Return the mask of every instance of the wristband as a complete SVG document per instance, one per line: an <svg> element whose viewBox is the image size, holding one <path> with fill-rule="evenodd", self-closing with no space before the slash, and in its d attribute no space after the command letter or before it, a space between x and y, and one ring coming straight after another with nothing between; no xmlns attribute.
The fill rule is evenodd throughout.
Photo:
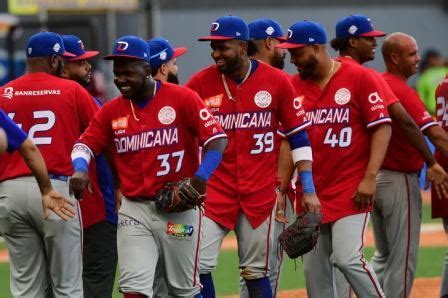
<svg viewBox="0 0 448 298"><path fill-rule="evenodd" d="M222 159L222 153L214 150L210 150L206 151L203 157L202 162L195 174L198 177L205 181L207 181L214 171L218 166L220 163Z"/></svg>
<svg viewBox="0 0 448 298"><path fill-rule="evenodd" d="M305 171L301 171L299 174L302 186L302 189L304 193L315 193L315 187L314 187L312 171L307 170Z"/></svg>

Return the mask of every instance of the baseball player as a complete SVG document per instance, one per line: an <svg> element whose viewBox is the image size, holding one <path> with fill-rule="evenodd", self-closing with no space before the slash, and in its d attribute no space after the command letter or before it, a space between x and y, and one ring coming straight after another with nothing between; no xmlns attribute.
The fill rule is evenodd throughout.
<svg viewBox="0 0 448 298"><path fill-rule="evenodd" d="M112 173L103 155L98 155L90 165L89 172L92 192L88 191L84 193L84 198L80 201L83 229L83 275L84 297L111 297L114 284L117 261L116 237L117 231L117 216L114 192L114 182ZM98 55L99 51L86 51L83 42L76 35L62 35L63 41L66 50L76 57L67 57L65 62L61 77L75 81L84 87L88 86L91 81L92 67L87 60ZM103 102L98 98L91 97L100 108Z"/></svg>
<svg viewBox="0 0 448 298"><path fill-rule="evenodd" d="M319 211L320 205L314 190L311 168L312 155L305 129L310 123L304 119L304 113L295 95L294 89L285 73L264 63L249 59L247 52L249 34L247 25L241 18L234 16L223 16L212 23L210 35L198 39L202 41L210 41L211 55L216 64L203 69L191 78L187 85L198 93L219 121L229 137L229 144L221 164L207 184L208 195L205 206L204 235L201 245L200 271L204 297L215 297L214 288L211 272L216 268L220 247L224 236L231 230L235 230L238 246L240 274L245 280L250 297L272 297L272 291L268 276L274 205L276 201L277 174L278 146L275 136L280 120L292 149L292 157L302 179L305 194L304 201L308 210Z"/></svg>
<svg viewBox="0 0 448 298"><path fill-rule="evenodd" d="M151 56L150 62L152 74L153 78L161 81L170 83L179 84L178 73L177 57L181 56L187 52L187 48L181 47L173 49L169 41L163 38L154 38L147 42L150 48Z"/></svg>
<svg viewBox="0 0 448 298"><path fill-rule="evenodd" d="M287 140L279 135L276 136L280 145L278 168L278 175L280 179L280 185L277 197L278 197L276 206L275 217L273 224L273 229L272 244L270 250L269 269L268 274L273 293L273 297L276 297L279 285L284 253L277 240L279 235L285 228L294 213L293 207L294 191L291 187L291 179L289 179L294 166L291 155L291 150ZM283 35L280 24L271 19L264 18L255 20L248 24L249 31L248 52L249 57L268 64L279 69L284 69L284 61L286 54L286 50L274 47L287 39ZM244 279L240 278L240 297L248 297L247 288L245 284ZM287 196L289 200L283 199Z"/></svg>
<svg viewBox="0 0 448 298"><path fill-rule="evenodd" d="M50 221L44 221L42 217L42 207L38 196L39 192L34 179L19 153L16 152L4 158L0 164L1 193L7 196L8 217L2 224L10 256L11 276L11 290L14 297L44 297L47 290L52 291L54 297L83 297L81 244L82 240L80 216L78 207L75 218L64 221L51 214L49 216ZM65 197L69 196L68 180L73 171L70 158L70 153L73 145L98 108L93 102L90 95L77 83L57 77L61 74L64 63L64 56L75 56L66 51L61 37L56 33L42 32L29 37L27 48L27 73L19 78L7 84L0 89L0 105L9 116L27 133L29 138L37 145L45 161L53 187ZM73 198L72 203L78 206Z"/></svg>
<svg viewBox="0 0 448 298"><path fill-rule="evenodd" d="M152 297L154 276L157 262L162 262L170 295L178 297L200 297L200 286L198 270L199 247L201 231L202 212L198 208L176 213L165 213L157 208L155 202L156 193L168 182L175 182L185 177L191 177L190 182L200 195L205 193L205 183L213 171L218 165L226 145L226 136L219 125L196 94L186 88L153 80L149 63L151 57L147 42L140 38L128 35L120 38L114 42L113 54L104 58L114 62L113 68L116 87L122 92L120 96L106 103L96 115L73 149L72 157L75 173L69 183L76 196L80 196L89 181L87 170L90 159L111 145L115 162L121 183L121 191L124 197L119 212L119 222L117 240L120 271L119 288L125 298ZM198 169L198 141L206 150L201 164Z"/></svg>
<svg viewBox="0 0 448 298"><path fill-rule="evenodd" d="M341 54L336 59L336 60L357 65L361 65L375 58L375 51L377 44L376 37L381 37L387 34L374 28L370 18L364 15L350 15L340 20L336 25L336 37L330 42L332 47ZM385 100L391 119L398 125L405 136L407 141L419 152L429 166L427 178L436 184L440 184L445 176L445 172L437 162L429 149L422 133L408 113L379 73L373 69L369 69L381 85L385 96ZM344 287L348 291L348 283L346 287L337 282L338 291L339 295L346 296L345 291L341 292Z"/></svg>
<svg viewBox="0 0 448 298"><path fill-rule="evenodd" d="M313 171L315 175L316 191L322 204L323 222L315 251L304 255L304 264L308 297L333 297L335 293L333 267L339 268L348 280L358 297L382 297L383 293L375 274L363 256L364 237L375 195L375 178L384 158L391 133L389 116L384 103L381 87L367 69L331 59L326 49L326 33L320 24L310 21L304 21L293 24L289 29L287 42L278 46L289 50L292 62L297 68L299 74L293 76L292 80L308 118L313 122L309 133L314 156Z"/></svg>
<svg viewBox="0 0 448 298"><path fill-rule="evenodd" d="M436 104L436 112L438 124L446 131L448 131L447 115L448 93L448 74L442 82L441 82L436 90L435 96ZM442 218L445 231L448 234L448 217L447 196L439 192L433 187L431 191L431 196L432 218ZM448 297L448 257L445 257L445 264L443 270L441 287L439 296L444 298ZM435 154L437 159L444 168L448 169L448 158L442 154L438 149Z"/></svg>
<svg viewBox="0 0 448 298"><path fill-rule="evenodd" d="M413 283L417 261L419 242L422 206L418 175L423 165L423 160L416 149L407 145L406 139L400 127L394 122L392 126L393 135L383 164L377 178L377 201L372 213L372 220L375 238L376 250L372 259L372 265L376 272L387 297L408 297ZM443 154L448 154L448 136L432 117L426 109L415 91L406 84L407 79L417 71L418 63L420 59L416 40L405 33L394 33L386 37L382 47L382 51L387 70L382 76L401 103L414 120L421 130Z"/></svg>

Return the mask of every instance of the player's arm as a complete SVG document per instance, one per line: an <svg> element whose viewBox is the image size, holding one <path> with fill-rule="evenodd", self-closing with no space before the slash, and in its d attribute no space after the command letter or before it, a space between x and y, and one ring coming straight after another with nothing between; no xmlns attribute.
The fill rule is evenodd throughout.
<svg viewBox="0 0 448 298"><path fill-rule="evenodd" d="M204 194L206 189L206 181L208 180L220 163L228 141L226 137L223 137L211 140L204 148L205 152L201 163L193 177L191 179L191 184L200 194Z"/></svg>
<svg viewBox="0 0 448 298"><path fill-rule="evenodd" d="M448 157L448 136L447 132L438 125L433 125L424 130L424 134L428 136L430 140L434 145L437 149L439 151L446 157Z"/></svg>
<svg viewBox="0 0 448 298"><path fill-rule="evenodd" d="M288 136L288 141L290 145L293 163L297 170L301 181L303 196L302 203L304 212L320 212L321 206L316 194L313 180L312 169L312 159L313 161L311 146L306 130L302 130L297 133Z"/></svg>
<svg viewBox="0 0 448 298"><path fill-rule="evenodd" d="M358 186L355 196L355 205L360 210L366 209L373 204L376 187L376 177L384 160L392 133L391 125L388 123L384 123L372 128L374 130L371 135L370 152L370 158L363 178Z"/></svg>
<svg viewBox="0 0 448 298"><path fill-rule="evenodd" d="M427 180L437 185L443 182L446 175L445 169L438 164L430 150L427 144L423 134L410 115L406 111L401 103L397 102L389 106L388 110L392 120L396 122L406 137L411 146L413 146L420 154L424 160L428 167L426 176Z"/></svg>
<svg viewBox="0 0 448 298"><path fill-rule="evenodd" d="M95 155L103 152L111 142L110 137L111 135L110 120L108 116L108 107L111 106L107 104L97 113L96 113L89 125L78 141L74 146L71 154L72 164L74 169L74 173L71 178L69 187L70 189L70 194L74 195L76 199L82 199L85 188L88 188L88 191L92 192L88 171L89 166L91 159L95 157Z"/></svg>
<svg viewBox="0 0 448 298"><path fill-rule="evenodd" d="M288 188L290 183L295 169L291 154L291 148L287 140L282 140L280 146L278 161L278 176L280 180L280 186L277 193L276 204L276 208L275 219L280 222L287 223L289 222L285 215L285 212Z"/></svg>

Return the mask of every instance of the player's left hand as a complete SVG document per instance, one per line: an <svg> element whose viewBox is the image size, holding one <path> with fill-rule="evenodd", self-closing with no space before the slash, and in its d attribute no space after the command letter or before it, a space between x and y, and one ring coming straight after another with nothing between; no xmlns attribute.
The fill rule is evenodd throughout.
<svg viewBox="0 0 448 298"><path fill-rule="evenodd" d="M70 193L70 195L74 195L77 200L79 200L83 198L83 193L86 187L90 193L93 193L93 191L91 183L89 178L88 173L82 172L83 171L78 171L74 173L70 179L69 187Z"/></svg>
<svg viewBox="0 0 448 298"><path fill-rule="evenodd" d="M48 220L49 214L49 210L51 210L64 220L68 220L76 216L76 213L74 209L74 204L64 197L58 192L52 189L49 192L42 195L42 202L44 214L44 218Z"/></svg>
<svg viewBox="0 0 448 298"><path fill-rule="evenodd" d="M364 177L359 184L356 192L353 197L354 197L355 201L355 205L358 210L364 210L373 205L375 200L375 196L374 198L376 187L376 178L374 177Z"/></svg>
<svg viewBox="0 0 448 298"><path fill-rule="evenodd" d="M282 191L278 190L276 192L276 203L275 220L282 223L288 223L288 220L285 214L286 207L286 203L287 197L286 199L286 194L281 192Z"/></svg>
<svg viewBox="0 0 448 298"><path fill-rule="evenodd" d="M427 168L425 185L425 189L428 189L430 185L430 181L432 184L432 186L435 190L439 198L445 197L446 198L447 197L448 179L447 174L443 168L437 163L436 163L430 167Z"/></svg>

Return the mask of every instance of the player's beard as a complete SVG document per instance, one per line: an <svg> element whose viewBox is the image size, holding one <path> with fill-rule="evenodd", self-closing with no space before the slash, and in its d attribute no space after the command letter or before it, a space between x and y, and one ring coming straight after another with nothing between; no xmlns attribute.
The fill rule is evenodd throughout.
<svg viewBox="0 0 448 298"><path fill-rule="evenodd" d="M281 70L284 69L285 64L284 61L286 55L282 53L275 51L274 54L272 62L272 66L276 68Z"/></svg>
<svg viewBox="0 0 448 298"><path fill-rule="evenodd" d="M55 71L55 75L58 77L61 77L62 75L63 70L64 66L64 62L60 60L58 60L58 63Z"/></svg>
<svg viewBox="0 0 448 298"><path fill-rule="evenodd" d="M302 68L300 69L299 74L302 80L306 80L311 77L314 73L314 72L318 65L318 61L315 56L310 56L306 62L304 63Z"/></svg>
<svg viewBox="0 0 448 298"><path fill-rule="evenodd" d="M178 85L179 85L179 81L178 76L170 71L169 73L168 71L167 82L172 83Z"/></svg>
<svg viewBox="0 0 448 298"><path fill-rule="evenodd" d="M224 65L223 66L219 66L218 64L218 70L223 74L227 75L231 75L237 72L242 64L242 58L239 56L235 56L234 58L230 58L226 60Z"/></svg>

